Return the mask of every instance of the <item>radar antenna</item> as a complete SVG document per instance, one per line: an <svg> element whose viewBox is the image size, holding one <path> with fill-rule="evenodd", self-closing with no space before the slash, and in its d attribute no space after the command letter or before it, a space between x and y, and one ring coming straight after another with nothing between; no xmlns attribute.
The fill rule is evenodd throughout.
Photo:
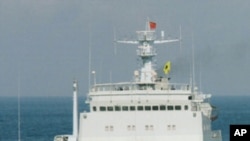
<svg viewBox="0 0 250 141"><path fill-rule="evenodd" d="M115 26L113 30L114 38L114 53L116 56L117 52L117 48L116 35L116 29Z"/></svg>

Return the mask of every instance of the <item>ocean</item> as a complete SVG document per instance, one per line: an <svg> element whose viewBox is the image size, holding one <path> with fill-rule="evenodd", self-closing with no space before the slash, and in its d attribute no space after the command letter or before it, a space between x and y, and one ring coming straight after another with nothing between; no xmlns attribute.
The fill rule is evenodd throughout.
<svg viewBox="0 0 250 141"><path fill-rule="evenodd" d="M21 121L21 141L53 141L54 135L65 134L72 134L72 97L21 97L20 101ZM223 141L229 141L229 128L230 124L250 124L250 96L212 96L211 103L216 106L219 110L219 117L212 125L214 130L221 129L223 137ZM18 123L17 116L18 110L17 97L0 97L0 141L16 141L18 138ZM80 96L79 101L79 111L88 111L88 106L84 104L84 98Z"/></svg>

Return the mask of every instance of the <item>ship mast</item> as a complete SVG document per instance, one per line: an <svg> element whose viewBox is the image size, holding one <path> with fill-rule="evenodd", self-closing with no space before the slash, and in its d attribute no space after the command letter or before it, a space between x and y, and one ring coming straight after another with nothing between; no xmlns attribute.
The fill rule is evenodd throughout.
<svg viewBox="0 0 250 141"><path fill-rule="evenodd" d="M154 82L155 78L155 71L153 67L153 57L156 56L156 52L154 47L152 46L155 39L154 30L146 30L144 31L137 31L138 40L139 44L137 52L137 55L141 58L142 62L142 66L140 70L140 77L139 81L143 83L149 83Z"/></svg>
<svg viewBox="0 0 250 141"><path fill-rule="evenodd" d="M161 31L161 36L162 36L160 40L156 40L155 32L156 28L156 23L154 22L149 21L146 23L146 27L145 30L140 31L136 31L137 35L137 40L135 41L127 41L129 40L123 41L125 40L119 41L115 41L119 43L130 44L138 44L137 55L141 58L142 62L142 65L139 73L136 73L134 74L140 76L138 77L140 78L135 80L141 83L154 83L155 80L157 76L154 68L154 64L153 59L155 55L156 57L156 50L154 46L152 45L156 44L160 44L174 42L179 41L179 39L171 39L165 40L164 37L164 31Z"/></svg>

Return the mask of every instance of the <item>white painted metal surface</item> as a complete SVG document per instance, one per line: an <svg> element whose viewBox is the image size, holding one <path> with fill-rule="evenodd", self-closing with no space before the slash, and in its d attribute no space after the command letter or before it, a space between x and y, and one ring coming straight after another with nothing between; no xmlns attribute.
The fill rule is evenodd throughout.
<svg viewBox="0 0 250 141"><path fill-rule="evenodd" d="M79 118L79 132L76 123L77 125L76 113L74 112L74 118L73 135L68 135L56 136L54 140L57 141L64 141L68 140L75 141L184 141L222 141L221 131L212 131L211 127L211 123L215 116L212 114L213 108L207 100L212 96L209 94L203 94L195 89L193 89L191 84L178 84L170 83L168 78L158 76L155 71L153 59L156 55L153 44L173 42L178 41L178 39L164 40L164 32L162 32L162 40L156 40L155 33L156 24L155 22L152 30L150 26L144 31L137 31L138 40L134 41L116 41L120 43L138 44L137 55L142 59L142 67L134 73L135 77L134 82L96 84L90 89L86 103L89 104L90 110L89 112L81 112ZM76 110L76 91L77 86L74 82L74 111Z"/></svg>

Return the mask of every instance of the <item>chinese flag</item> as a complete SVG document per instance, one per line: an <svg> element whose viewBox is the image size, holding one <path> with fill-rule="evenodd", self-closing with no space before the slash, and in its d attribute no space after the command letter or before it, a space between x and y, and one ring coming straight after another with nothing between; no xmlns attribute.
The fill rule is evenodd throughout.
<svg viewBox="0 0 250 141"><path fill-rule="evenodd" d="M156 28L156 23L154 22L149 22L150 31L151 30L155 30Z"/></svg>

